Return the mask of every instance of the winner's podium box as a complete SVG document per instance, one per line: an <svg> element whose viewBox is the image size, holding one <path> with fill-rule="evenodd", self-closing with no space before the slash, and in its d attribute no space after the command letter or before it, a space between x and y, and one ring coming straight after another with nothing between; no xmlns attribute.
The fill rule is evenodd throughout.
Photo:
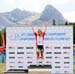
<svg viewBox="0 0 75 74"><path fill-rule="evenodd" d="M52 69L51 65L42 65L44 66L40 65L39 66L35 65L30 65L28 68L28 72L29 70L28 74L51 74L51 69Z"/></svg>
<svg viewBox="0 0 75 74"><path fill-rule="evenodd" d="M28 74L28 70L23 70L15 69L11 69L6 72L3 74Z"/></svg>

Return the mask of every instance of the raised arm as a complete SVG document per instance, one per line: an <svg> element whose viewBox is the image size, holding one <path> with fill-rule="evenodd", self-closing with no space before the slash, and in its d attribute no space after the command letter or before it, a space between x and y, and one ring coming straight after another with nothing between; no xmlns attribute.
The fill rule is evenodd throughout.
<svg viewBox="0 0 75 74"><path fill-rule="evenodd" d="M35 32L34 29L32 22L29 23L32 28L32 31Z"/></svg>
<svg viewBox="0 0 75 74"><path fill-rule="evenodd" d="M45 25L45 29L44 32L48 31L47 30L48 24L46 21Z"/></svg>

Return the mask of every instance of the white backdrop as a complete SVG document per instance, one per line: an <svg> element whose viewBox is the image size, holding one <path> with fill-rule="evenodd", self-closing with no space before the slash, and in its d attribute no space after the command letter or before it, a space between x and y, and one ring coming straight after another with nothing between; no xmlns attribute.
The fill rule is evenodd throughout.
<svg viewBox="0 0 75 74"><path fill-rule="evenodd" d="M50 26L52 27L48 27L46 33L44 40L44 57L43 64L53 65L52 66L52 73L73 73L73 27L71 26ZM37 64L36 53L36 42L35 37L32 31L31 27L7 27L6 30L6 70L13 69L27 69L30 64ZM38 27L34 27L35 31L38 32L36 31L40 28L44 31L44 27Z"/></svg>

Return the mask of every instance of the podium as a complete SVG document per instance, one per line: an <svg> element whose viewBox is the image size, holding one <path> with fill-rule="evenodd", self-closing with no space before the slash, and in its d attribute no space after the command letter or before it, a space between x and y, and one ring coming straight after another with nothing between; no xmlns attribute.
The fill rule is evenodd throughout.
<svg viewBox="0 0 75 74"><path fill-rule="evenodd" d="M11 69L4 73L5 74L51 74L51 72L52 66L50 65L37 65L39 66L35 65L30 65L28 68L28 70L24 69L26 70L20 69L22 70L18 69Z"/></svg>
<svg viewBox="0 0 75 74"><path fill-rule="evenodd" d="M28 74L51 74L51 69L52 69L51 65L37 65L39 66L35 65L30 65L28 68L28 72L29 70Z"/></svg>
<svg viewBox="0 0 75 74"><path fill-rule="evenodd" d="M25 70L21 69L23 70L17 69L11 69L4 73L5 74L28 74L28 70Z"/></svg>

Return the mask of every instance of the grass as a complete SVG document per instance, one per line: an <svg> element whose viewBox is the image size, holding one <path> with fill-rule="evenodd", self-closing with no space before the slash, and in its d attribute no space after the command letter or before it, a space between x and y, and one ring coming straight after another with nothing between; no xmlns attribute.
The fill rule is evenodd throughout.
<svg viewBox="0 0 75 74"><path fill-rule="evenodd" d="M0 61L0 74L4 74L4 73L6 69L6 63L1 63Z"/></svg>

